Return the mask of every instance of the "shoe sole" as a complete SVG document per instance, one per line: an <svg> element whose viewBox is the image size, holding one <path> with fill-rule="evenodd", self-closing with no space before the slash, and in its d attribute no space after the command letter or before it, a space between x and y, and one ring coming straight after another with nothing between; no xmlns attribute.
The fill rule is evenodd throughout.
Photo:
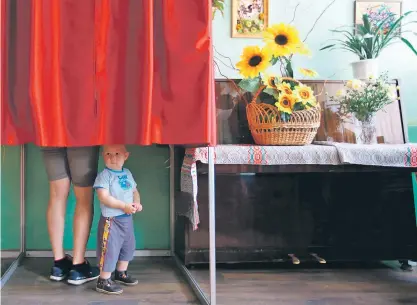
<svg viewBox="0 0 417 305"><path fill-rule="evenodd" d="M88 282L95 280L99 278L99 275L98 275L94 277L93 277L80 280L72 280L68 279L67 282L72 285L81 285Z"/></svg>
<svg viewBox="0 0 417 305"><path fill-rule="evenodd" d="M138 281L137 281L133 283L126 283L122 281L116 280L115 281L115 282L128 286L134 286L138 284Z"/></svg>
<svg viewBox="0 0 417 305"><path fill-rule="evenodd" d="M50 280L60 282L58 281L62 281L68 276L64 275L66 276L52 276L51 274L50 279Z"/></svg>
<svg viewBox="0 0 417 305"><path fill-rule="evenodd" d="M115 292L110 292L103 289L98 288L94 289L98 292L111 295L118 295L123 293L123 290Z"/></svg>

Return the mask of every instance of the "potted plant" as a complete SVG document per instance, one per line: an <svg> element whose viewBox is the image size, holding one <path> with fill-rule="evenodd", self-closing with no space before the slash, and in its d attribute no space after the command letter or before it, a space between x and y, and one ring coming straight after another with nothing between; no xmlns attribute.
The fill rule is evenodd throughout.
<svg viewBox="0 0 417 305"><path fill-rule="evenodd" d="M359 60L352 63L353 74L354 78L366 80L371 76L379 75L377 59L383 50L396 41L401 41L417 56L417 52L412 43L401 35L401 21L415 11L409 11L395 20L395 15L390 14L381 20L370 22L370 17L367 13L362 16L363 24L356 27L356 34L352 31L346 29L336 30L331 30L344 36L342 39L333 39L334 43L325 46L319 50L327 50L340 49L351 52L358 56ZM409 23L416 23L414 21Z"/></svg>
<svg viewBox="0 0 417 305"><path fill-rule="evenodd" d="M329 98L338 108L337 114L342 121L349 119L353 117L359 122L360 131L357 137L357 143L369 144L373 144L377 143L376 137L375 118L376 113L392 102L397 98L397 91L398 89L389 84L387 74L385 73L378 77L377 79L371 78L365 81L355 79L347 81L344 86L344 89L339 90L336 95Z"/></svg>

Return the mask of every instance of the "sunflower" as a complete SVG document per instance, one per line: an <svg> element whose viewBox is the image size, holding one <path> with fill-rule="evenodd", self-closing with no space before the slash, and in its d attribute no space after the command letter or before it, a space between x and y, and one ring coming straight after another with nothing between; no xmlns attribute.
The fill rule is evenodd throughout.
<svg viewBox="0 0 417 305"><path fill-rule="evenodd" d="M275 103L275 105L278 109L279 111L290 114L292 113L292 108L296 101L294 96L289 94L283 94L281 95L280 96L278 102Z"/></svg>
<svg viewBox="0 0 417 305"><path fill-rule="evenodd" d="M279 78L274 75L266 73L264 73L262 77L263 84L268 88L275 89L276 89L278 84L279 84Z"/></svg>
<svg viewBox="0 0 417 305"><path fill-rule="evenodd" d="M305 76L310 77L315 77L319 74L314 70L305 68L299 68L299 72Z"/></svg>
<svg viewBox="0 0 417 305"><path fill-rule="evenodd" d="M290 95L294 94L293 93L292 88L291 90L291 85L288 83L283 82L277 86L278 90L285 94Z"/></svg>
<svg viewBox="0 0 417 305"><path fill-rule="evenodd" d="M271 52L271 53L277 57L282 56L286 56L291 54L297 52L297 46L300 47L301 43L298 33L297 29L293 26L282 23L268 28L263 32L264 39L266 46Z"/></svg>
<svg viewBox="0 0 417 305"><path fill-rule="evenodd" d="M270 58L264 48L262 50L257 46L248 46L243 50L243 54L241 56L241 61L236 64L236 67L240 70L240 74L245 77L253 78L259 75L259 73L264 71L270 64Z"/></svg>
<svg viewBox="0 0 417 305"><path fill-rule="evenodd" d="M314 106L315 104L315 98L313 90L309 87L305 85L299 85L294 88L294 95L296 95L304 105L310 104L308 105Z"/></svg>

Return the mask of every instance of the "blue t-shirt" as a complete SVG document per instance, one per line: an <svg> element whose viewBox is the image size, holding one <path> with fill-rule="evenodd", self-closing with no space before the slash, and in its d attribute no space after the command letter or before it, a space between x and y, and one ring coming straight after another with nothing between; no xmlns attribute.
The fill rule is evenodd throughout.
<svg viewBox="0 0 417 305"><path fill-rule="evenodd" d="M120 171L113 170L106 167L103 171L99 173L95 180L94 187L95 189L102 188L108 190L111 196L123 202L128 203L133 203L133 194L135 189L137 185L131 173L128 169L124 168ZM119 216L125 214L124 210L118 209L110 208L101 203L100 202L101 212L104 217L114 217Z"/></svg>

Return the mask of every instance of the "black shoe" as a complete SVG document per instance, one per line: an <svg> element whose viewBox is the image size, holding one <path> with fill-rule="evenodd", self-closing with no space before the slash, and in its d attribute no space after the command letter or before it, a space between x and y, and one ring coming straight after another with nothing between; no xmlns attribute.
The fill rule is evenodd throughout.
<svg viewBox="0 0 417 305"><path fill-rule="evenodd" d="M67 278L72 267L72 257L68 255L67 255L62 259L54 262L54 266L51 268L50 279L54 281L61 281Z"/></svg>
<svg viewBox="0 0 417 305"><path fill-rule="evenodd" d="M100 278L97 280L96 291L107 294L120 294L124 291L123 290L117 283L113 282L110 278L108 279L102 279Z"/></svg>
<svg viewBox="0 0 417 305"><path fill-rule="evenodd" d="M88 261L86 259L83 264L73 265L73 266L69 274L68 283L74 285L80 285L98 278L100 273L99 269L96 267L91 267Z"/></svg>
<svg viewBox="0 0 417 305"><path fill-rule="evenodd" d="M138 284L138 280L134 278L127 274L127 271L117 271L116 269L114 280L119 283L129 286L133 286Z"/></svg>

